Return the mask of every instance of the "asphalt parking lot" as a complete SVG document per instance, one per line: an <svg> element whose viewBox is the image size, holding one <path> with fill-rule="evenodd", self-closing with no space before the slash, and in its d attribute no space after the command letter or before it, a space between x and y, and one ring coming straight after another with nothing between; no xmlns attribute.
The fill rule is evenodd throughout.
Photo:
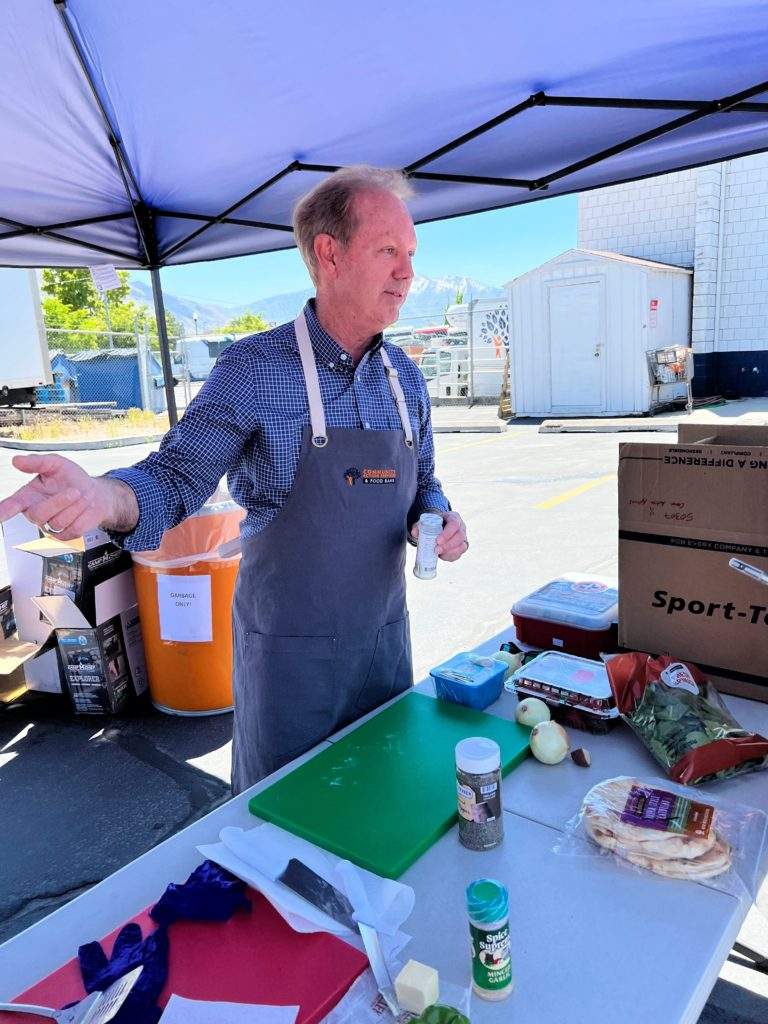
<svg viewBox="0 0 768 1024"><path fill-rule="evenodd" d="M39 715L33 718L22 710L0 716L0 820L3 824L3 864L0 891L0 941L10 937L228 797L231 717L179 718L150 713L140 718L95 719ZM512 601L566 570L615 575L617 560L616 463L619 442L654 440L647 434L539 434L535 425L517 425L500 434L437 434L437 473L453 506L466 519L471 547L467 555L454 565L441 564L436 581L419 581L410 572L414 553L409 552L408 590L416 679L453 653L470 648L508 626ZM747 1024L768 1018L768 978L728 964L701 1021ZM77 461L94 474L138 460L150 449L134 447L77 454ZM10 464L13 452L0 448L0 494L7 495L21 478ZM751 945L759 939L768 954L768 925L750 924Z"/></svg>

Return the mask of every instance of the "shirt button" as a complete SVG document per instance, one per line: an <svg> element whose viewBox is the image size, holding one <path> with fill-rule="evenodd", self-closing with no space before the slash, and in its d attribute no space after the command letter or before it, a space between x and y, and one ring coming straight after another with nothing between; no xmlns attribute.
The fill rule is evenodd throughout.
<svg viewBox="0 0 768 1024"><path fill-rule="evenodd" d="M328 364L328 368L331 369L335 368L334 367L334 365L332 362Z"/></svg>
<svg viewBox="0 0 768 1024"><path fill-rule="evenodd" d="M370 424L369 422L365 422L364 424L364 428L366 429L370 429Z"/></svg>
<svg viewBox="0 0 768 1024"><path fill-rule="evenodd" d="M347 361L348 360L348 356L345 354L343 354L342 353L341 358L343 361Z"/></svg>

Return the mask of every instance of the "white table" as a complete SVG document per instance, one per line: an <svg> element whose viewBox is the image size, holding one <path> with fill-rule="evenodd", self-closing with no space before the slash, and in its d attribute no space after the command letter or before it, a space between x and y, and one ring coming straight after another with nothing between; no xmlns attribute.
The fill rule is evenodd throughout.
<svg viewBox="0 0 768 1024"><path fill-rule="evenodd" d="M528 760L504 781L505 841L499 849L478 854L463 849L452 829L402 876L416 890L416 909L404 928L415 937L404 953L438 967L445 977L465 985L469 982L468 937L463 890L472 879L483 876L500 878L510 889L515 993L497 1005L473 999L472 1024L513 1020L518 1024L593 1024L599 1022L695 1024L750 907L733 896L703 885L673 881L630 870L608 858L572 858L551 852L565 821L578 811L584 792L599 780L619 774L658 775L660 771L630 730L622 725L605 737L571 731L594 755L591 769L580 769L569 760L551 768ZM182 881L200 860L196 845L215 841L224 825L253 826L257 821L248 813L247 799L328 745L324 744L169 839L0 947L0 1000L11 998L73 956L79 943L103 936L159 897L169 881ZM757 774L713 787L718 794L768 810L766 776ZM768 706L728 698L737 718L747 727L768 733ZM506 693L487 711L512 719L516 698ZM476 649L483 653L497 650L502 633ZM429 679L417 687L423 692L435 692ZM328 739L333 743L350 730L346 728Z"/></svg>

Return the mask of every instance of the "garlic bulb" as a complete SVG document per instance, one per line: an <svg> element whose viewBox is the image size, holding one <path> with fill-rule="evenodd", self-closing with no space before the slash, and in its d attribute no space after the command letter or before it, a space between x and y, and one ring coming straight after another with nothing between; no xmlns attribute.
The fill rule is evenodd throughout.
<svg viewBox="0 0 768 1024"><path fill-rule="evenodd" d="M565 758L569 750L569 741L566 731L560 724L553 721L545 721L539 723L532 729L529 742L532 753L542 763L552 765L557 764Z"/></svg>
<svg viewBox="0 0 768 1024"><path fill-rule="evenodd" d="M535 697L529 697L519 702L516 711L516 721L520 724L530 727L533 727L542 722L549 721L551 717L550 710L545 702Z"/></svg>

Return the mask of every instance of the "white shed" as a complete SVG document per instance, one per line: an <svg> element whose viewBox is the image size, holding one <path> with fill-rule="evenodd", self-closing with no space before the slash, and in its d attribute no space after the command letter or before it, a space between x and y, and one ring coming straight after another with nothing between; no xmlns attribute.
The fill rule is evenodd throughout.
<svg viewBox="0 0 768 1024"><path fill-rule="evenodd" d="M655 406L686 395L685 384L671 383L653 387L646 352L674 346L690 346L692 270L606 252L571 249L507 284L510 306L510 391L514 416L589 416L639 414L651 411Z"/></svg>

